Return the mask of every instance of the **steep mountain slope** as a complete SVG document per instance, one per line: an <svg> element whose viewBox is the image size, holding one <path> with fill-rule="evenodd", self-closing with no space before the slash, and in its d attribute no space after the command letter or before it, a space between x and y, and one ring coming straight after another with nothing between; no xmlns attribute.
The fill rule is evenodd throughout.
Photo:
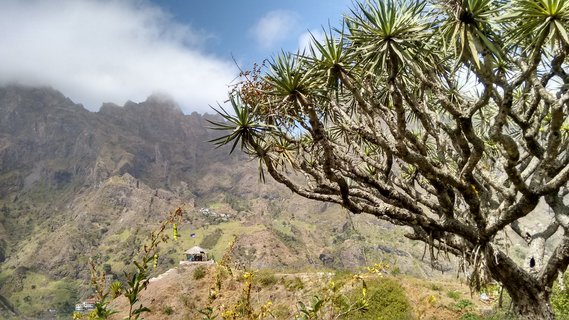
<svg viewBox="0 0 569 320"><path fill-rule="evenodd" d="M46 317L54 313L65 314L72 310L74 303L90 295L88 259L95 256L108 271L120 278L150 230L155 227L168 211L182 205L186 212L185 221L180 227L181 239L164 247L158 272L177 264L184 250L193 245L203 245L219 258L235 235L234 260L244 268L294 269L355 268L383 258L397 263L402 271L422 275L436 272L419 260L423 247L400 239L403 230L364 216L351 218L339 207L298 198L283 187L269 181L265 184L258 182L257 163L240 154L228 155L227 149L215 149L207 141L215 136L208 128L207 115L184 115L174 102L165 97L153 96L143 103L128 102L122 107L108 103L98 112L89 112L52 88L0 87L0 301L0 313L8 314L8 302L21 317Z"/></svg>

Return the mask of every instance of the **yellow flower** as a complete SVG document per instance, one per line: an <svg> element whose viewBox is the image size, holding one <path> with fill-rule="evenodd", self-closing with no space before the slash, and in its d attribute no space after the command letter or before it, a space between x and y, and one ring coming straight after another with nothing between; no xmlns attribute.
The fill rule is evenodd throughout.
<svg viewBox="0 0 569 320"><path fill-rule="evenodd" d="M178 232L177 225L175 222L173 225L173 236L174 240L177 240L179 236Z"/></svg>

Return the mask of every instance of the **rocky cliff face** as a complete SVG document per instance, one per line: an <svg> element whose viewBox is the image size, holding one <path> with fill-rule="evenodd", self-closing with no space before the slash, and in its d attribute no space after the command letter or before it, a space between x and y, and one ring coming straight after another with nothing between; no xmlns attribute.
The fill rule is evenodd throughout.
<svg viewBox="0 0 569 320"><path fill-rule="evenodd" d="M28 88L12 86L0 89L0 165L3 173L12 173L10 179L0 179L2 195L26 190L40 180L54 187L61 187L73 181L83 183L97 183L113 175L127 173L150 184L163 186L183 180L195 173L204 158L209 158L210 149L204 142L210 138L204 117L196 114L184 115L174 102L160 97L152 97L140 104L127 102L123 108L112 104L105 104L98 113L93 113L74 103L55 90L47 88Z"/></svg>

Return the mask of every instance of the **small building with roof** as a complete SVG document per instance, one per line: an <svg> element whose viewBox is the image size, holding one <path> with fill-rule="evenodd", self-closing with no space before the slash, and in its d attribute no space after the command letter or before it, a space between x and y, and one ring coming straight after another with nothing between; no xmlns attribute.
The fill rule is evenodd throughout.
<svg viewBox="0 0 569 320"><path fill-rule="evenodd" d="M191 262L203 262L208 261L208 255L206 250L198 246L195 246L185 251L186 259L186 261Z"/></svg>

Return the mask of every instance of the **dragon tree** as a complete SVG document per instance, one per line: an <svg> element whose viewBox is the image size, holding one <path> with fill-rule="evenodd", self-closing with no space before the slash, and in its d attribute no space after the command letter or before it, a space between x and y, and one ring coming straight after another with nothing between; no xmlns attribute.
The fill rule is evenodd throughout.
<svg viewBox="0 0 569 320"><path fill-rule="evenodd" d="M220 145L228 144L258 158L261 178L267 174L299 195L311 199L339 204L355 214L368 214L409 229L408 238L427 243L434 263L437 249L456 255L468 270L471 286L478 287L491 280L500 282L512 298L514 310L522 319L551 319L555 317L549 303L552 286L569 264L569 186L569 79L567 57L569 50L569 0L450 0L446 1L386 0L355 3L340 25L323 29L323 37L314 37L310 50L293 54L283 52L262 65L242 73L243 79L230 94L231 109L216 108L225 119L216 128L230 131L215 141ZM526 261L514 261L502 239L513 238L527 246Z"/></svg>

